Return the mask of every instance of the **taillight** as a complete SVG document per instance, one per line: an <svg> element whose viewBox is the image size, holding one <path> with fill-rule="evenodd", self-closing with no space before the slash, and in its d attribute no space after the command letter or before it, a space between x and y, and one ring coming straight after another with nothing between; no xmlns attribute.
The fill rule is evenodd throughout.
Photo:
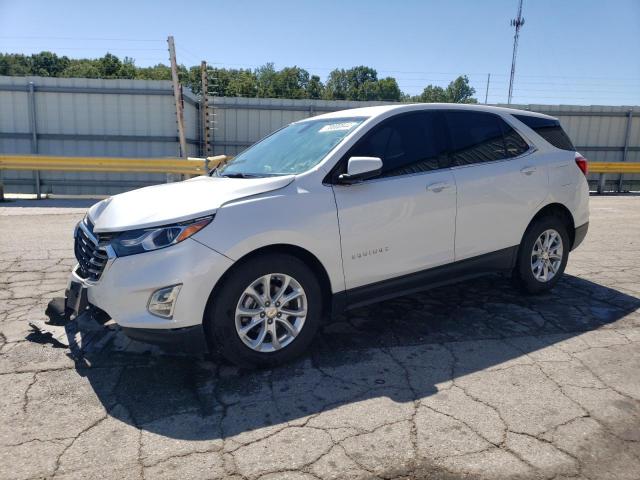
<svg viewBox="0 0 640 480"><path fill-rule="evenodd" d="M588 163L586 159L581 155L580 154L576 154L575 161L577 165L582 172L585 176L588 174Z"/></svg>

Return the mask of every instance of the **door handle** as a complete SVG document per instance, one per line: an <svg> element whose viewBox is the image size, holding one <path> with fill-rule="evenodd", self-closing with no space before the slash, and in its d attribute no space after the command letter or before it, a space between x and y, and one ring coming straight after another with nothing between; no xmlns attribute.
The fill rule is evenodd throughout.
<svg viewBox="0 0 640 480"><path fill-rule="evenodd" d="M438 182L428 185L426 188L427 191L433 191L434 193L438 193L445 189L450 188L451 184L447 182Z"/></svg>
<svg viewBox="0 0 640 480"><path fill-rule="evenodd" d="M536 168L532 166L525 166L519 171L523 174L528 176L532 174L536 171Z"/></svg>

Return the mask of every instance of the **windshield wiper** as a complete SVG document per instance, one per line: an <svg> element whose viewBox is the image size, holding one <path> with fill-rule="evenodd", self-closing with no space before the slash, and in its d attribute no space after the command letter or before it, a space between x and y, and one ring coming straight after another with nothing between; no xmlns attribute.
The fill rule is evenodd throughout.
<svg viewBox="0 0 640 480"><path fill-rule="evenodd" d="M233 178L261 178L259 177L261 176L257 175L242 173L230 173L226 174L222 173L223 174L216 175L220 177Z"/></svg>

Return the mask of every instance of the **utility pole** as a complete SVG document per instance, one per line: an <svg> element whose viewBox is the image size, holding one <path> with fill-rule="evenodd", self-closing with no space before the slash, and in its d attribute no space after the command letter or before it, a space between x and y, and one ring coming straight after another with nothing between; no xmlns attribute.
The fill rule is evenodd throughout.
<svg viewBox="0 0 640 480"><path fill-rule="evenodd" d="M201 127L202 151L201 153L204 158L208 157L210 153L209 134L209 120L208 97L208 80L207 65L206 61L201 61L201 97L200 101Z"/></svg>
<svg viewBox="0 0 640 480"><path fill-rule="evenodd" d="M519 4L517 17L511 21L510 25L515 27L511 70L509 87L508 98L508 104L511 104L515 71L517 51L519 36L520 28L524 25L525 21L522 16L522 12L523 0L519 0Z"/></svg>
<svg viewBox="0 0 640 480"><path fill-rule="evenodd" d="M182 93L179 81L177 66L174 40L173 36L169 36L167 40L168 44L170 59L171 71L177 119L180 150L180 157L185 158L187 157L187 151L184 124L184 118Z"/></svg>
<svg viewBox="0 0 640 480"><path fill-rule="evenodd" d="M490 73L488 73L487 80L485 96L485 100L484 103L487 104L488 102L488 96L490 81Z"/></svg>

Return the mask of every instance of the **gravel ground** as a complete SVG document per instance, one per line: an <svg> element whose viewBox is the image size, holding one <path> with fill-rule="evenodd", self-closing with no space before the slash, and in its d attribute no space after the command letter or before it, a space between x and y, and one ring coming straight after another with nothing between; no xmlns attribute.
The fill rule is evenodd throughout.
<svg viewBox="0 0 640 480"><path fill-rule="evenodd" d="M571 255L567 274L553 293L535 297L522 296L498 275L358 309L325 328L310 353L295 363L274 369L248 372L207 359L163 354L156 348L127 340L114 326L100 326L85 317L62 327L44 325L44 309L49 299L62 294L73 261L71 231L88 203L19 201L0 208L0 478L142 478L333 479L365 478L486 479L537 478L640 479L640 196L605 197L592 197L591 229L585 243Z"/></svg>

